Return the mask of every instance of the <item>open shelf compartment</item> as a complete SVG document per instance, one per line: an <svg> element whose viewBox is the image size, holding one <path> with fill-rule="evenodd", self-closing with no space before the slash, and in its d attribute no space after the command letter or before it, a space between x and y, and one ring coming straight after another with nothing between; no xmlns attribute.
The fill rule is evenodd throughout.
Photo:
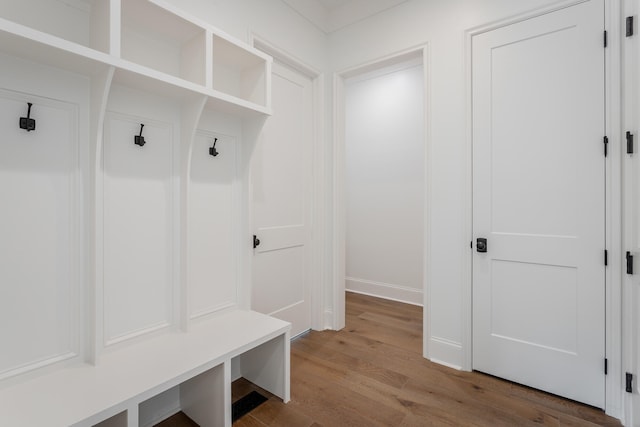
<svg viewBox="0 0 640 427"><path fill-rule="evenodd" d="M147 0L124 0L121 6L121 57L126 60L182 79L204 87L206 83L206 30L199 26Z"/></svg>
<svg viewBox="0 0 640 427"><path fill-rule="evenodd" d="M110 52L110 0L23 0L17 1L3 2L1 15L4 19L67 41L106 53Z"/></svg>
<svg viewBox="0 0 640 427"><path fill-rule="evenodd" d="M268 107L267 86L269 58L265 55L261 55L257 52L253 52L222 37L214 34L212 43L213 55L213 89L240 99L262 106Z"/></svg>

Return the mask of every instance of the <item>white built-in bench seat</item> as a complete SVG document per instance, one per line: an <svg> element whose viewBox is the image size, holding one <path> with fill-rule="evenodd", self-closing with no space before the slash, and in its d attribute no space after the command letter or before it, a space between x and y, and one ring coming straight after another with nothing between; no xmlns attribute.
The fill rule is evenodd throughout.
<svg viewBox="0 0 640 427"><path fill-rule="evenodd" d="M97 366L86 364L69 367L0 388L0 426L15 427L112 426L125 427L152 425L181 410L203 427L231 425L231 382L241 376L282 398L285 403L289 400L289 323L251 311L236 310L193 325L187 333L177 332L162 335L103 354Z"/></svg>

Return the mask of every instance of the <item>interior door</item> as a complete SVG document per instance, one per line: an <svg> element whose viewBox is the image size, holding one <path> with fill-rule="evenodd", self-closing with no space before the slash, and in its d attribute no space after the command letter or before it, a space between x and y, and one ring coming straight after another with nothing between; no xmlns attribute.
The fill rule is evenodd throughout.
<svg viewBox="0 0 640 427"><path fill-rule="evenodd" d="M311 147L313 135L312 123L312 82L308 77L275 61L273 65L272 84L272 98L273 114L267 121L252 161L252 181L254 232L256 236L253 266L252 308L257 311L275 316L292 323L292 337L311 328L309 262L311 179L312 174Z"/></svg>
<svg viewBox="0 0 640 427"><path fill-rule="evenodd" d="M602 0L591 0L583 3L512 24L473 37L473 221L474 237L473 274L473 365L474 369L599 407L604 407L605 311L605 162L603 138L605 130L604 69L604 4Z"/></svg>

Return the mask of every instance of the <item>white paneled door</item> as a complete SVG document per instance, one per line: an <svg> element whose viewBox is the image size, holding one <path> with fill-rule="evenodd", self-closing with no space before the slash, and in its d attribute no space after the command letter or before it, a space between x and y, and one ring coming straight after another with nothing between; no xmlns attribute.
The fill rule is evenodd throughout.
<svg viewBox="0 0 640 427"><path fill-rule="evenodd" d="M275 316L292 323L292 337L311 328L309 263L311 179L312 175L311 149L313 137L312 81L305 76L275 61L273 65L272 84L273 115L267 121L263 129L262 136L252 160L252 188L254 232L259 243L254 250L252 291L252 308L257 311Z"/></svg>
<svg viewBox="0 0 640 427"><path fill-rule="evenodd" d="M494 375L602 408L605 395L604 361L605 357L605 153L604 44L604 0L591 0L586 2L505 26L473 37L473 311L473 369Z"/></svg>

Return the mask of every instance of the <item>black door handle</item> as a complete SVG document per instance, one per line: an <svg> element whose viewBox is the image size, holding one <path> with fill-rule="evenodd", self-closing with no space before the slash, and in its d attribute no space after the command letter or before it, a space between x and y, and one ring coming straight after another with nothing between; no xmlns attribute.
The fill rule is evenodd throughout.
<svg viewBox="0 0 640 427"><path fill-rule="evenodd" d="M254 250L258 246L260 245L260 241L255 234L254 236L253 234L253 246Z"/></svg>
<svg viewBox="0 0 640 427"><path fill-rule="evenodd" d="M477 252L483 253L487 252L487 239L485 238L478 238L477 241L476 246Z"/></svg>

